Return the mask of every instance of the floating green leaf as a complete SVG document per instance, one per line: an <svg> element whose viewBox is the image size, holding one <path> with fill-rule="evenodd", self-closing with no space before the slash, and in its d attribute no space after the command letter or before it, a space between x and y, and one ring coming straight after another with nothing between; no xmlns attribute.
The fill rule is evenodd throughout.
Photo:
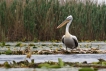
<svg viewBox="0 0 106 71"><path fill-rule="evenodd" d="M11 68L10 64L7 62L5 62L4 65L4 67L9 68Z"/></svg>
<svg viewBox="0 0 106 71"><path fill-rule="evenodd" d="M90 68L83 68L79 69L79 71L96 71L94 69Z"/></svg>
<svg viewBox="0 0 106 71"><path fill-rule="evenodd" d="M7 55L11 55L12 53L13 52L9 49L5 51L6 56Z"/></svg>
<svg viewBox="0 0 106 71"><path fill-rule="evenodd" d="M64 65L64 61L63 63L62 59L58 58L58 62L60 67L63 67Z"/></svg>

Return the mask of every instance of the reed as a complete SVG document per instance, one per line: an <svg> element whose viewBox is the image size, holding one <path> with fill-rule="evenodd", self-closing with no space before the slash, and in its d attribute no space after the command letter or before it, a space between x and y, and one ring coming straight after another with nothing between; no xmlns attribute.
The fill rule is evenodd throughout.
<svg viewBox="0 0 106 71"><path fill-rule="evenodd" d="M74 18L71 26L70 27L70 33L77 36L80 41L83 40L106 40L106 6L105 4L99 5L93 3L88 0L87 0L83 3L77 0L71 0L68 2L60 4L58 0L9 0L0 0L0 37L0 41L34 41L34 39L43 41L54 40L60 40L65 31L64 32L65 27L58 30L56 28L69 14L73 15L73 19Z"/></svg>

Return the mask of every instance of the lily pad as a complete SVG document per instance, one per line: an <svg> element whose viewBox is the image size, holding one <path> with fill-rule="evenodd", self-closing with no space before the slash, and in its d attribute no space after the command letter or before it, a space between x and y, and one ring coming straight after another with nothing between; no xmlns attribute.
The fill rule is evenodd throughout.
<svg viewBox="0 0 106 71"><path fill-rule="evenodd" d="M80 69L78 70L80 71L96 71L92 68L82 68Z"/></svg>

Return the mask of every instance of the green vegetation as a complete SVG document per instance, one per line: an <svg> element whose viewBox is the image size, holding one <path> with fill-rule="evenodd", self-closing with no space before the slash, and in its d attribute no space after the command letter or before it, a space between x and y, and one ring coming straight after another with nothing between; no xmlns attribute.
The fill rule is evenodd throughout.
<svg viewBox="0 0 106 71"><path fill-rule="evenodd" d="M5 42L1 42L0 45L2 47L6 46Z"/></svg>
<svg viewBox="0 0 106 71"><path fill-rule="evenodd" d="M0 41L32 41L45 40L45 41L52 40L60 40L62 35L64 34L65 30L64 28L57 30L56 28L67 16L71 14L73 17L74 18L72 24L70 28L70 32L74 35L76 35L80 41L83 40L105 40L106 38L106 5L104 4L100 5L94 4L88 0L84 0L86 1L85 4L80 2L78 3L77 1L79 0L70 0L70 2L66 2L64 5L60 4L59 4L58 0L9 0L11 1L5 0L1 0L0 3Z"/></svg>
<svg viewBox="0 0 106 71"><path fill-rule="evenodd" d="M11 66L7 61L4 63L4 67L7 68L11 68Z"/></svg>
<svg viewBox="0 0 106 71"><path fill-rule="evenodd" d="M22 44L23 43L19 42L14 46L21 46Z"/></svg>
<svg viewBox="0 0 106 71"><path fill-rule="evenodd" d="M37 63L34 62L34 59L32 59L30 63L28 60L20 61L18 62L14 61L11 63L6 62L8 61L4 62L4 64L0 64L0 67L11 68L60 68L67 67L67 65L71 67L77 67L81 68L77 71L98 71L99 68L106 68L106 65L102 65L100 62L102 61L97 62L97 64L92 63L88 63L84 64L85 61L81 63L77 62L63 62L62 59L58 58L58 62L49 61L45 62ZM104 62L106 62L105 59Z"/></svg>
<svg viewBox="0 0 106 71"><path fill-rule="evenodd" d="M64 61L63 63L62 59L58 58L58 63L60 68L61 66L61 68L64 67Z"/></svg>
<svg viewBox="0 0 106 71"><path fill-rule="evenodd" d="M9 49L5 51L6 56L7 55L11 55L12 53L13 52Z"/></svg>
<svg viewBox="0 0 106 71"><path fill-rule="evenodd" d="M44 64L38 64L40 65L37 67L41 68L45 68L43 67L48 68L59 68L59 66L57 65L51 65L47 63L42 63Z"/></svg>
<svg viewBox="0 0 106 71"><path fill-rule="evenodd" d="M52 47L51 45L46 47L47 46L41 46L43 45L39 46L38 45L30 46L29 45L23 46L26 44L23 44L19 45L15 46L17 45L12 46L14 45L11 46L13 47L9 46L5 46L1 48L0 49L1 49L0 54L13 55L24 55L30 52L31 50L32 53L30 54L34 55L38 54L36 55L42 55L42 54L46 55L51 54L105 54L106 52L105 50L100 51L102 50L101 49L93 47L92 48L84 49L82 48L84 47L80 48L67 51L66 49L62 49L64 48L57 46L59 47ZM106 62L103 62L100 64L105 65L106 65ZM60 63L62 62L59 58ZM59 64L61 65L63 65L61 64ZM42 49L43 48L45 49ZM64 62L63 64L64 65Z"/></svg>
<svg viewBox="0 0 106 71"><path fill-rule="evenodd" d="M31 43L33 44L29 44L29 46L35 46L35 44Z"/></svg>
<svg viewBox="0 0 106 71"><path fill-rule="evenodd" d="M96 71L94 69L90 68L83 68L79 69L79 71Z"/></svg>

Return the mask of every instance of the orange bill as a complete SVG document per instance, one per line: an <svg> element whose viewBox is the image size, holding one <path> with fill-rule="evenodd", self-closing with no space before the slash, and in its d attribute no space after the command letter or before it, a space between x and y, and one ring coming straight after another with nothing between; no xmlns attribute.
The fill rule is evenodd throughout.
<svg viewBox="0 0 106 71"><path fill-rule="evenodd" d="M62 22L57 28L57 29L60 28L69 22L69 20L66 20Z"/></svg>

